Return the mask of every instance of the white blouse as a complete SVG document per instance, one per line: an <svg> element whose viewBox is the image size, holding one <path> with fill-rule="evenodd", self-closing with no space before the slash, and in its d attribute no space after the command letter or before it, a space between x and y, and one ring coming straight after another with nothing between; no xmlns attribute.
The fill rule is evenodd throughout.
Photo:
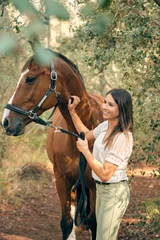
<svg viewBox="0 0 160 240"><path fill-rule="evenodd" d="M108 121L104 121L104 122L100 124L93 130L93 135L94 133L95 140L93 148L93 155L95 159L99 161L103 164L107 161L116 164L118 167L114 174L113 175L109 180L108 182L111 183L119 182L123 180L128 180L128 178L126 172L128 161L130 156L131 156L133 145L133 137L131 132L129 132L129 138L126 137L124 133L121 133L116 137L115 138L111 148L108 148L108 146L105 148L106 143L102 143L105 135L108 128ZM95 174L93 170L92 171L92 177L96 180L101 181L101 179Z"/></svg>

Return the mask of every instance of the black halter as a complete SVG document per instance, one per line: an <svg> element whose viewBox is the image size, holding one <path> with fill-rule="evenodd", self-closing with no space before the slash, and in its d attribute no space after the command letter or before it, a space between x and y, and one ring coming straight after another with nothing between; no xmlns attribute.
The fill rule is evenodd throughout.
<svg viewBox="0 0 160 240"><path fill-rule="evenodd" d="M21 108L19 108L11 104L6 104L5 108L9 109L10 110L23 115L26 116L31 119L35 122L42 125L48 125L48 122L45 121L39 117L38 117L37 113L40 108L44 102L52 92L54 92L56 96L57 100L57 104L55 105L53 110L52 113L49 118L52 116L55 111L57 107L60 103L61 102L61 98L60 93L56 91L56 86L57 74L54 70L54 66L52 61L51 63L50 70L51 71L50 78L51 81L47 91L44 96L40 101L34 108L33 110L27 111Z"/></svg>

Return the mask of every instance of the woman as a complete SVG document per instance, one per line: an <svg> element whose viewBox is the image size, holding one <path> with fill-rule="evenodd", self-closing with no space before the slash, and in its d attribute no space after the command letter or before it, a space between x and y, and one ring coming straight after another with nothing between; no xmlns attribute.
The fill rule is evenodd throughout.
<svg viewBox="0 0 160 240"><path fill-rule="evenodd" d="M72 120L78 132L85 132L85 141L79 138L77 141L77 147L81 153L82 152L86 159L92 170L92 175L96 182L96 207L97 233L96 240L117 240L119 226L123 216L129 203L130 193L127 180L128 180L126 172L128 160L132 152L133 142L133 138L132 133L133 129L132 106L132 100L130 95L125 89L112 89L107 94L102 106L104 122L100 124L93 130L86 128L76 113L75 108L81 100L76 96L71 96L74 100L72 104L69 99L68 107ZM93 148L93 153L89 152L88 141L95 140Z"/></svg>

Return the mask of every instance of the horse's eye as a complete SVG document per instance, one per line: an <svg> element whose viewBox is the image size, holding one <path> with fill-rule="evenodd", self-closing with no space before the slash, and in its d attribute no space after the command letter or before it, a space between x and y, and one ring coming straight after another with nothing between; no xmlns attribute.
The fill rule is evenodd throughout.
<svg viewBox="0 0 160 240"><path fill-rule="evenodd" d="M36 78L29 76L26 78L26 83L30 84L34 83L34 82Z"/></svg>

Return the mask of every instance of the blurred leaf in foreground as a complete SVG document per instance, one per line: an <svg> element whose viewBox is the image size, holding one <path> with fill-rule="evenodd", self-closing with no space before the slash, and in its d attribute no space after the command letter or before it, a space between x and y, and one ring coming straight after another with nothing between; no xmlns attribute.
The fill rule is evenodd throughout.
<svg viewBox="0 0 160 240"><path fill-rule="evenodd" d="M97 0L97 4L98 4L100 8L108 8L110 5L112 1L113 0Z"/></svg>
<svg viewBox="0 0 160 240"><path fill-rule="evenodd" d="M66 8L61 4L56 1L52 0L44 0L45 5L45 9L46 15L52 15L58 18L58 19L65 20L69 20L70 16L70 15Z"/></svg>
<svg viewBox="0 0 160 240"><path fill-rule="evenodd" d="M27 0L11 0L11 1L15 7L19 10L20 13L25 13L27 14L34 13L38 12L36 10L31 3Z"/></svg>
<svg viewBox="0 0 160 240"><path fill-rule="evenodd" d="M81 13L85 15L86 16L92 16L93 12L92 5L89 3L85 5L85 6L81 8Z"/></svg>
<svg viewBox="0 0 160 240"><path fill-rule="evenodd" d="M0 37L0 56L5 54L13 50L14 48L15 46L16 48L16 40L14 36L9 34L2 34Z"/></svg>
<svg viewBox="0 0 160 240"><path fill-rule="evenodd" d="M45 27L41 20L37 19L36 21L32 22L32 24L28 25L24 30L24 35L29 39L35 38L36 37L45 30Z"/></svg>
<svg viewBox="0 0 160 240"><path fill-rule="evenodd" d="M100 16L97 21L96 24L96 30L98 34L103 34L108 27L112 24L113 20L112 16L110 14L107 14Z"/></svg>
<svg viewBox="0 0 160 240"><path fill-rule="evenodd" d="M55 57L54 53L47 49L42 47L40 42L36 39L35 39L32 41L33 40L29 41L29 42L31 46L34 53L34 57L38 64L44 64L49 66L50 68L51 62L55 62L56 56Z"/></svg>

